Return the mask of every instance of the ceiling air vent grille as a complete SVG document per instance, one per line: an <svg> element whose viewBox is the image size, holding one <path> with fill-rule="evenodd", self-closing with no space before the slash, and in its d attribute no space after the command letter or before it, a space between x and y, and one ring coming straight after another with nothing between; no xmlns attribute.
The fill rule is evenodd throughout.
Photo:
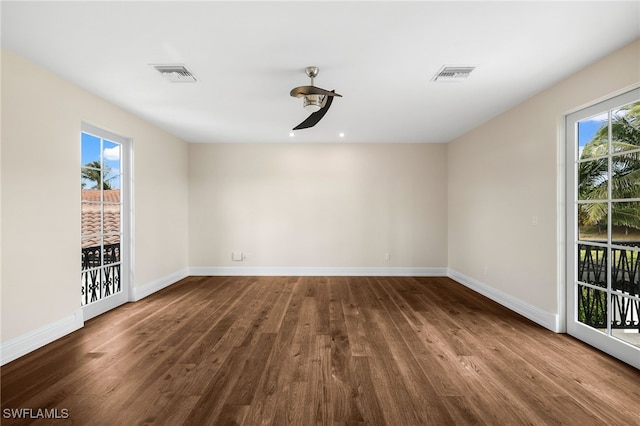
<svg viewBox="0 0 640 426"><path fill-rule="evenodd" d="M173 83L192 82L196 82L196 79L194 75L182 65L153 65L155 69L159 72L169 81Z"/></svg>
<svg viewBox="0 0 640 426"><path fill-rule="evenodd" d="M476 67L470 66L443 66L440 70L434 77L433 81L444 82L457 82L464 81Z"/></svg>

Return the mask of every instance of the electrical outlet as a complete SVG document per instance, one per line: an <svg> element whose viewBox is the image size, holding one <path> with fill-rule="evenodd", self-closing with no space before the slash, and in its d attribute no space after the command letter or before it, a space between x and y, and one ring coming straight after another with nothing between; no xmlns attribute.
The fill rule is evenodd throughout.
<svg viewBox="0 0 640 426"><path fill-rule="evenodd" d="M244 260L244 256L242 252L240 251L233 251L232 254L232 260L235 261L240 261Z"/></svg>

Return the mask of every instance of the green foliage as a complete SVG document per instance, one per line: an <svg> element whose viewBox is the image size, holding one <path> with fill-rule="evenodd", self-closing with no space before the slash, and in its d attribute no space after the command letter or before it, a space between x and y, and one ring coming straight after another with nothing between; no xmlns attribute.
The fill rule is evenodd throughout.
<svg viewBox="0 0 640 426"><path fill-rule="evenodd" d="M102 190L111 190L112 188L109 180L114 177L106 178L111 169L106 165L102 171L100 161L93 161L84 165L82 169L82 178L95 183L95 184L91 189L98 189L102 186ZM105 178L103 180L102 174L104 173ZM83 189L85 184L83 182Z"/></svg>
<svg viewBox="0 0 640 426"><path fill-rule="evenodd" d="M640 198L640 141L640 101L622 108L614 113L610 123L606 123L598 129L593 139L585 145L581 156L581 160L590 160L580 163L578 174L578 194L580 200L607 200L611 184L611 199L627 199ZM635 229L640 229L640 203L635 202L617 203L612 210L611 225ZM606 203L581 204L579 211L579 224L589 226L596 225L606 220L608 211ZM607 155L609 151L609 136L611 132L611 167L609 171L609 161Z"/></svg>

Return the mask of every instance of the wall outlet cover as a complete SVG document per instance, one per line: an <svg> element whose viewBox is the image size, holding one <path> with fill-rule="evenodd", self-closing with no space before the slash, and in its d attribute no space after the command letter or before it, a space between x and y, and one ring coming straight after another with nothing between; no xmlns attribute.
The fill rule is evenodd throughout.
<svg viewBox="0 0 640 426"><path fill-rule="evenodd" d="M242 261L243 259L243 255L241 251L233 251L232 254L232 260L235 261Z"/></svg>

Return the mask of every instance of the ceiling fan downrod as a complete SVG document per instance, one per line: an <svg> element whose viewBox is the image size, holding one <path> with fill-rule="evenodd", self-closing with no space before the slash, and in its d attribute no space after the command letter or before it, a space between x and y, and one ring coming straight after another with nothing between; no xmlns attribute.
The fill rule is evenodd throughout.
<svg viewBox="0 0 640 426"><path fill-rule="evenodd" d="M309 66L305 68L305 71L307 75L311 80L311 85L314 86L314 80L316 76L317 76L319 72L319 68L316 66Z"/></svg>

